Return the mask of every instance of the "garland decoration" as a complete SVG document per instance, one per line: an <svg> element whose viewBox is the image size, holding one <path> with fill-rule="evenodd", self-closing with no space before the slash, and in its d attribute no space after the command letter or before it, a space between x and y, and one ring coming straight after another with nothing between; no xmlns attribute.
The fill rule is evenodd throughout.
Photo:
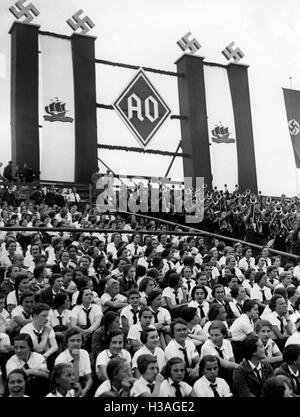
<svg viewBox="0 0 300 417"><path fill-rule="evenodd" d="M188 157L191 156L187 153L182 153L166 151L150 149L144 149L136 147L128 147L115 145L99 144L98 143L98 148L100 149L115 150L131 152L144 153L161 155L166 156L184 157Z"/></svg>
<svg viewBox="0 0 300 417"><path fill-rule="evenodd" d="M134 69L138 69L142 68L145 71L162 74L165 75L173 76L181 78L184 78L184 74L180 73L162 70L149 67L142 67L140 66L127 64L115 62L104 60L99 59L95 59L95 62L101 64L125 68Z"/></svg>

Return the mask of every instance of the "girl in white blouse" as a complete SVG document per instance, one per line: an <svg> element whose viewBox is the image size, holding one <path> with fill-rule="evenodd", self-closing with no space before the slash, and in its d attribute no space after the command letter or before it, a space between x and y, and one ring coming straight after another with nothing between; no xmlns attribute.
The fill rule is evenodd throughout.
<svg viewBox="0 0 300 417"><path fill-rule="evenodd" d="M124 358L131 365L131 356L129 352L123 348L124 346L124 336L121 330L117 329L118 330L113 330L108 333L107 338L107 349L100 352L96 360L96 373L98 378L102 383L107 377L106 368L109 361L113 358L117 357Z"/></svg>
<svg viewBox="0 0 300 417"><path fill-rule="evenodd" d="M50 381L50 386L51 392L45 396L48 397L80 397L81 393L81 388L80 384L75 382L75 377L74 370L72 364L68 363L60 363L55 365L52 371Z"/></svg>

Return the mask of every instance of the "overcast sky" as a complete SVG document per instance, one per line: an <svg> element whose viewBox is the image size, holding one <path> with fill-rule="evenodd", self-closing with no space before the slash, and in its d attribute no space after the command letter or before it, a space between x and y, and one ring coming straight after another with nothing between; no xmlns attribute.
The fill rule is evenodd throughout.
<svg viewBox="0 0 300 417"><path fill-rule="evenodd" d="M292 88L300 90L300 50L299 46L300 32L300 2L296 0L151 0L31 0L41 13L32 23L39 24L42 30L71 35L72 31L65 21L81 8L96 25L89 33L96 37L96 58L176 71L174 63L183 53L176 43L189 30L202 46L198 54L205 57L207 61L226 64L226 60L221 51L233 40L246 55L241 62L250 65L248 69L258 183L259 188L264 194L278 195L285 192L288 196L297 194L295 163L287 125L282 87L289 88L292 76ZM15 19L8 9L15 2L10 0L0 0L0 9L0 159L5 165L11 157L10 124L10 39L9 30ZM164 176L170 162L170 157L142 155L125 152L116 152L101 150L98 155L117 173ZM97 64L97 103L112 104L134 75L134 70L118 69ZM107 111L100 109L98 113L98 143L137 146L137 141L114 111ZM148 148L175 151L180 139L180 122L168 119L149 144ZM177 84L176 78L147 73L149 78L169 106L173 114L179 114ZM175 179L183 179L182 161L177 157L170 174Z"/></svg>

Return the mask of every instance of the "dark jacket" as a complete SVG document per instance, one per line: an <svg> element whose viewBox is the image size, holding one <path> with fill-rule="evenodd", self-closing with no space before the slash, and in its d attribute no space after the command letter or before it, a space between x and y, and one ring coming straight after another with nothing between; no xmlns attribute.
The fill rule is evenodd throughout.
<svg viewBox="0 0 300 417"><path fill-rule="evenodd" d="M283 363L281 366L276 369L274 373L276 376L279 375L283 375L287 377L288 377L291 382L292 387L294 394L299 395L300 395L300 389L299 385L297 388L297 384L295 380L292 376L288 367L288 365L287 363Z"/></svg>
<svg viewBox="0 0 300 417"><path fill-rule="evenodd" d="M127 281L124 277L119 280L119 291L121 295L127 296L127 292L131 289L138 289L138 288L137 284L135 280L129 280Z"/></svg>
<svg viewBox="0 0 300 417"><path fill-rule="evenodd" d="M239 397L261 397L262 393L262 387L259 382L255 373L252 369L248 361L245 358L240 364L239 368L234 369L233 375L234 387L233 389L235 394ZM270 364L261 361L262 371L262 378L263 384L269 377L273 376L273 370Z"/></svg>

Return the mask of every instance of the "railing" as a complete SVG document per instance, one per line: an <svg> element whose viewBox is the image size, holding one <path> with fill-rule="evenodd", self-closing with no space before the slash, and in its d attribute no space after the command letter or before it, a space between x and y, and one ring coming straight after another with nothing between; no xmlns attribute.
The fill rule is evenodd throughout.
<svg viewBox="0 0 300 417"><path fill-rule="evenodd" d="M178 226L189 230L181 232L170 230L165 231L159 230L154 231L148 230L129 230L94 228L60 228L56 227L50 228L42 227L0 227L0 231L31 232L39 232L43 233L48 232L69 232L74 234L87 233L93 234L94 233L103 233L106 237L108 233L130 234L134 234L138 233L146 235L159 235L163 233L175 236L205 236L219 239L223 241L227 241L242 244L249 247L261 250L264 246L257 245L252 243L229 237L193 228L161 219L159 219L159 223L165 223L169 225ZM273 249L269 249L270 252L288 258L295 259L299 256L293 254L280 251ZM149 216L141 215L134 213L134 215L157 221L157 218ZM124 212L122 213L133 214L128 212Z"/></svg>

